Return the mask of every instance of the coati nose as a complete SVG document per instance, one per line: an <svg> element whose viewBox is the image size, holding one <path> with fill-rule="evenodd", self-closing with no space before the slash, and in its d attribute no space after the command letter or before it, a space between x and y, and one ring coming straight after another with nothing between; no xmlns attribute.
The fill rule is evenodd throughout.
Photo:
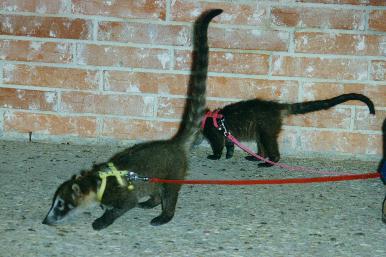
<svg viewBox="0 0 386 257"><path fill-rule="evenodd" d="M42 224L48 225L49 224L47 218L47 216L42 222Z"/></svg>

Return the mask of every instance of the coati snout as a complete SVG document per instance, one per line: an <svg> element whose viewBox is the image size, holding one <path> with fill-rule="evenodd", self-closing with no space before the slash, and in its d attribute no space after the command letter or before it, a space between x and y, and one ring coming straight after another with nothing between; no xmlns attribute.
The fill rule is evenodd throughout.
<svg viewBox="0 0 386 257"><path fill-rule="evenodd" d="M51 207L42 223L48 225L54 225L65 222L68 218L74 214L79 207L83 207L84 208L97 203L96 198L96 193L90 190L86 193L82 192L80 188L79 184L76 183L76 179L72 178L61 185L57 190L54 196Z"/></svg>

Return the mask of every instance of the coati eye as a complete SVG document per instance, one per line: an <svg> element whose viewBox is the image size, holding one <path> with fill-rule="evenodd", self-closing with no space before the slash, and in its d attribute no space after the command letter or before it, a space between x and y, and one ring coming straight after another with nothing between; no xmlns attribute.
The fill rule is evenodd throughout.
<svg viewBox="0 0 386 257"><path fill-rule="evenodd" d="M64 201L62 199L58 199L57 204L56 203L57 208L61 211L64 210Z"/></svg>

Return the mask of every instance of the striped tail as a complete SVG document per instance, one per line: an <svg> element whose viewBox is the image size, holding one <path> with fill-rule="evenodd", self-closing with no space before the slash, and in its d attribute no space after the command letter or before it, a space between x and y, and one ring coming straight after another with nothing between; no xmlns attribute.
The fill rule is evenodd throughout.
<svg viewBox="0 0 386 257"><path fill-rule="evenodd" d="M368 106L370 114L375 114L374 104L369 98L361 94L351 93L349 94L343 94L329 99L323 100L304 102L300 103L288 104L289 114L302 114L321 110L325 110L344 102L352 100L357 100L364 103Z"/></svg>
<svg viewBox="0 0 386 257"><path fill-rule="evenodd" d="M203 118L206 101L205 100L209 52L207 33L210 21L216 16L222 13L222 9L212 9L204 12L198 17L194 24L193 31L193 45L192 60L191 73L189 81L187 99L182 120L178 131L174 138L176 140L181 140L182 143L190 147L200 126L201 119Z"/></svg>

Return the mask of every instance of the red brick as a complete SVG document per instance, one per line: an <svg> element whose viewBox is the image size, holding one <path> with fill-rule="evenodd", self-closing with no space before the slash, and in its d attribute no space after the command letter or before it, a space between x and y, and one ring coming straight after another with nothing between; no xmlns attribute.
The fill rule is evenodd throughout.
<svg viewBox="0 0 386 257"><path fill-rule="evenodd" d="M243 74L256 74L260 75L264 74L268 74L269 68L269 55L249 53L241 53L221 52L217 52L211 51L209 58L209 71L214 72L236 73ZM190 70L191 62L191 53L187 51L179 51L177 50L175 54L175 69L182 70Z"/></svg>
<svg viewBox="0 0 386 257"><path fill-rule="evenodd" d="M367 134L344 132L320 131L302 130L300 134L300 142L302 151L311 151L328 153L341 153L364 154L381 155L382 136L380 135Z"/></svg>
<svg viewBox="0 0 386 257"><path fill-rule="evenodd" d="M373 80L382 81L386 81L386 62L384 61L372 61L371 64L371 77Z"/></svg>
<svg viewBox="0 0 386 257"><path fill-rule="evenodd" d="M54 92L43 91L31 90L15 89L11 88L0 88L0 107L12 109L40 110L47 111L55 111L57 102L57 94Z"/></svg>
<svg viewBox="0 0 386 257"><path fill-rule="evenodd" d="M105 84L104 89L110 91L122 92L135 93L147 93L165 95L181 95L185 96L187 92L188 76L184 75L168 74L147 73L137 72L105 71Z"/></svg>
<svg viewBox="0 0 386 257"><path fill-rule="evenodd" d="M323 83L307 83L303 85L303 97L302 101L310 101L330 98L341 94L354 93L360 93L365 95L373 101L375 106L382 107L386 106L386 94L385 85L375 85L353 84L345 84ZM350 101L339 105L360 105L364 106L366 105L358 101Z"/></svg>
<svg viewBox="0 0 386 257"><path fill-rule="evenodd" d="M215 48L241 49L250 50L257 50L280 51L288 51L289 36L289 32L271 30L267 31L263 30L232 28L216 28L210 27L208 32L209 42L209 46Z"/></svg>
<svg viewBox="0 0 386 257"><path fill-rule="evenodd" d="M265 25L267 19L267 15L265 6L261 4L244 4L235 2L233 3L217 3L219 2L214 3L198 1L192 1L179 0L175 1L172 1L171 9L172 13L172 19L176 21L193 22L197 18L199 14L208 9L219 8L223 9L224 11L221 15L215 18L213 22L216 23L232 24L233 25L237 24L246 25Z"/></svg>
<svg viewBox="0 0 386 257"><path fill-rule="evenodd" d="M69 112L82 113L107 114L108 115L125 115L149 117L153 117L154 111L155 99L151 96L139 96L131 95L133 96L119 95L95 94L80 92L63 92L61 98L61 111Z"/></svg>
<svg viewBox="0 0 386 257"><path fill-rule="evenodd" d="M155 44L179 46L187 46L191 45L191 30L189 26L171 25L149 24L114 22L100 22L99 25L98 36L98 40L109 41L129 42L136 43Z"/></svg>
<svg viewBox="0 0 386 257"><path fill-rule="evenodd" d="M331 59L325 58L292 57L288 56L273 56L272 61L272 74L278 76L305 77L346 80L366 80L368 76L367 71L368 65L367 61L360 60L333 58Z"/></svg>
<svg viewBox="0 0 386 257"><path fill-rule="evenodd" d="M159 97L158 100L157 117L166 118L181 118L184 108L186 100L184 99L177 98Z"/></svg>
<svg viewBox="0 0 386 257"><path fill-rule="evenodd" d="M252 79L218 77L209 77L207 89L209 97L249 99L260 98L270 100L279 100L285 102L293 102L297 100L298 92L298 83L294 81L283 81Z"/></svg>
<svg viewBox="0 0 386 257"><path fill-rule="evenodd" d="M91 39L92 29L92 23L93 22L81 19L73 19L54 17L21 16L13 15L0 15L0 34L7 35L23 36L40 37L57 38L80 39Z"/></svg>
<svg viewBox="0 0 386 257"><path fill-rule="evenodd" d="M292 115L285 119L285 124L292 126L308 127L325 128L332 128L349 129L351 121L351 108L343 108L339 107L328 110L314 112L303 115Z"/></svg>
<svg viewBox="0 0 386 257"><path fill-rule="evenodd" d="M377 6L386 6L386 1L382 0L368 0L370 5Z"/></svg>
<svg viewBox="0 0 386 257"><path fill-rule="evenodd" d="M67 68L59 68L36 66L20 65L6 64L3 69L3 82L6 84L12 84L25 85L49 87L60 88L75 89L88 90L97 89L102 78L101 72L86 70Z"/></svg>
<svg viewBox="0 0 386 257"><path fill-rule="evenodd" d="M72 45L67 43L62 43L44 42L5 40L0 40L0 60L23 61L47 62L52 63L69 63L73 60L72 51Z"/></svg>
<svg viewBox="0 0 386 257"><path fill-rule="evenodd" d="M376 110L376 115L372 115L366 110L360 109L356 109L354 124L354 129L359 130L368 130L381 131L382 129L382 125L384 121L386 118L386 111L382 110Z"/></svg>
<svg viewBox="0 0 386 257"><path fill-rule="evenodd" d="M386 36L366 35L338 34L334 34L307 32L299 32L295 34L295 51L305 53L337 54L360 55L383 56L386 49L383 45L386 40Z"/></svg>
<svg viewBox="0 0 386 257"><path fill-rule="evenodd" d="M4 128L5 132L13 132L26 133L30 132L49 135L66 135L88 137L94 137L96 134L96 119L92 117L78 117L80 116L72 117L47 114L42 114L22 112L13 112L11 113L5 113L4 118Z"/></svg>
<svg viewBox="0 0 386 257"><path fill-rule="evenodd" d="M375 10L370 12L369 21L369 29L379 31L386 32L386 11L384 10Z"/></svg>
<svg viewBox="0 0 386 257"><path fill-rule="evenodd" d="M70 10L69 5L67 8L66 0L60 0L56 1L48 0L27 0L29 1L21 0L2 0L0 3L0 9L4 10L8 12L30 12L46 14L53 14L66 12Z"/></svg>
<svg viewBox="0 0 386 257"><path fill-rule="evenodd" d="M271 23L277 26L297 27L306 28L314 27L319 28L343 29L354 30L363 30L365 26L365 20L364 16L365 12L361 10L339 10L323 8L273 8L271 12Z"/></svg>
<svg viewBox="0 0 386 257"><path fill-rule="evenodd" d="M154 68L165 69L169 69L171 65L171 57L168 50L162 49L138 48L119 46L95 45L78 45L77 50L77 54L80 64L89 65L107 66L128 67Z"/></svg>
<svg viewBox="0 0 386 257"><path fill-rule="evenodd" d="M166 0L162 0L156 1L152 0L134 1L121 0L103 1L99 1L93 0L89 1L79 0L72 0L72 9L73 13L78 14L108 16L124 18L138 18L147 19L164 20L166 15Z"/></svg>
<svg viewBox="0 0 386 257"><path fill-rule="evenodd" d="M108 137L132 140L147 140L164 139L168 139L176 133L179 123L177 122L164 122L143 120L133 119L129 120L125 120L113 118L104 118L103 122L102 135Z"/></svg>

